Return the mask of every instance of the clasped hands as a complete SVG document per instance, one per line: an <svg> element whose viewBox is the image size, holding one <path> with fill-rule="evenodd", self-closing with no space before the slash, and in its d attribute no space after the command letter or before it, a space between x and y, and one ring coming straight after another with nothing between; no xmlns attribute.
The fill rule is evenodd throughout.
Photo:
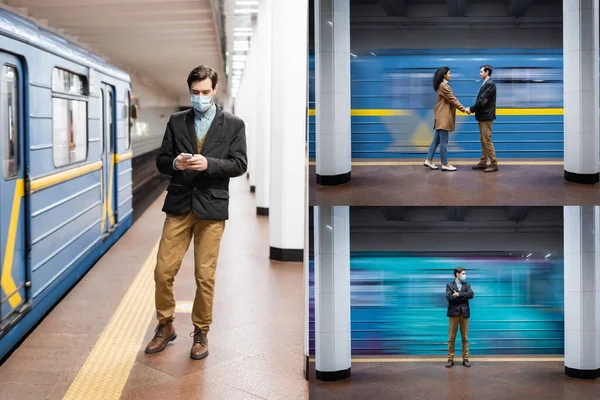
<svg viewBox="0 0 600 400"><path fill-rule="evenodd" d="M469 107L467 107L465 112L466 112L467 115L471 115L472 112L471 111Z"/></svg>
<svg viewBox="0 0 600 400"><path fill-rule="evenodd" d="M202 172L208 169L208 163L206 158L200 154L195 154L190 158L186 159L182 157L182 155L177 156L175 160L175 165L177 169L182 170L193 170Z"/></svg>

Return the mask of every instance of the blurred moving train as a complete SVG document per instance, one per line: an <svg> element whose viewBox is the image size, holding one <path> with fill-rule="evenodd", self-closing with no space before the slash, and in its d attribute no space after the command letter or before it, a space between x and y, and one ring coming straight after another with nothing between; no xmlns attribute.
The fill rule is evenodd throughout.
<svg viewBox="0 0 600 400"><path fill-rule="evenodd" d="M436 355L442 357L447 354L448 325L445 285L453 280L453 269L459 266L466 268L467 279L472 285L475 296L470 302L471 316L469 327L469 344L472 355L533 354L564 354L564 312L563 259L561 255L549 254L536 257L524 254L404 254L384 252L351 253L351 347L353 355ZM310 355L314 355L314 319L314 262L310 261L309 330ZM461 339L457 334L456 353L460 354Z"/></svg>
<svg viewBox="0 0 600 400"><path fill-rule="evenodd" d="M433 73L441 66L448 66L452 73L451 87L456 96L465 107L473 104L481 84L479 76L480 66L489 62L493 67L492 79L497 83L497 119L494 124L493 137L498 158L563 160L563 65L561 49L497 49L491 50L465 49L409 50L394 49L368 52L355 55L351 60L352 158L424 158L433 136L433 109L436 99L432 84ZM450 136L449 151L452 158L479 158L481 151L478 124L474 117L458 112L456 131ZM312 160L315 156L315 61L312 55L309 59L309 151Z"/></svg>
<svg viewBox="0 0 600 400"><path fill-rule="evenodd" d="M151 151L160 146L160 137L150 137L146 128L137 126L138 108L131 101L131 82L128 74L110 65L99 57L26 19L5 10L0 9L0 237L0 362L15 346L132 224L134 191L137 184L150 180L156 170ZM136 127L140 128L139 134L132 134ZM136 183L136 162L138 178Z"/></svg>

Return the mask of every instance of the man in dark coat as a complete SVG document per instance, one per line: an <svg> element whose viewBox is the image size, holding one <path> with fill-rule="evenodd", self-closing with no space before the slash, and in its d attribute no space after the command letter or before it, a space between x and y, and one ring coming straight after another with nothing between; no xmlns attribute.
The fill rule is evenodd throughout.
<svg viewBox="0 0 600 400"><path fill-rule="evenodd" d="M446 285L446 297L448 304L447 316L449 317L448 359L446 366L448 368L454 366L454 352L456 335L459 325L462 338L462 349L463 365L470 368L468 342L468 325L470 314L469 299L473 299L474 295L471 286L466 280L466 273L464 268L459 267L454 269L454 274L455 280Z"/></svg>
<svg viewBox="0 0 600 400"><path fill-rule="evenodd" d="M208 356L208 343L207 336L212 319L213 298L217 261L221 238L228 218L229 180L245 173L247 166L245 128L242 120L218 107L213 100L217 90L218 75L211 67L201 66L194 69L189 75L187 81L193 109L171 114L156 162L159 171L171 176L163 209L166 215L155 268L155 301L158 323L155 336L144 351L149 354L161 352L168 343L177 337L172 323L176 304L173 289L173 282L193 236L194 244L196 291L192 310L193 334L194 339L190 355L192 359L198 360Z"/></svg>
<svg viewBox="0 0 600 400"><path fill-rule="evenodd" d="M492 140L492 126L493 122L496 118L496 84L491 80L492 68L488 63L480 68L480 77L483 82L476 99L475 104L468 108L470 113L474 113L479 126L482 149L482 156L479 163L472 168L479 170L484 170L484 172L495 172L499 170L494 147ZM488 157L490 161L490 165L488 167Z"/></svg>

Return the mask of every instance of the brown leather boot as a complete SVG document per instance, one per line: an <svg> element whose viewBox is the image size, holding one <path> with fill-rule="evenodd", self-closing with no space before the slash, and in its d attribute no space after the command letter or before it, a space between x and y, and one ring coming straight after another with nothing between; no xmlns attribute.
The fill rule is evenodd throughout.
<svg viewBox="0 0 600 400"><path fill-rule="evenodd" d="M472 167L473 170L484 170L488 168L487 164L479 163L473 166Z"/></svg>
<svg viewBox="0 0 600 400"><path fill-rule="evenodd" d="M158 325L155 330L155 336L147 346L144 353L151 354L157 353L165 349L166 345L171 341L175 340L177 336L173 326L172 320Z"/></svg>
<svg viewBox="0 0 600 400"><path fill-rule="evenodd" d="M194 342L191 349L190 357L195 360L200 360L205 358L209 355L208 348L208 342L207 335L198 328L196 326L193 336Z"/></svg>
<svg viewBox="0 0 600 400"><path fill-rule="evenodd" d="M446 368L449 368L453 366L454 364L454 363L453 359L448 359L446 366Z"/></svg>

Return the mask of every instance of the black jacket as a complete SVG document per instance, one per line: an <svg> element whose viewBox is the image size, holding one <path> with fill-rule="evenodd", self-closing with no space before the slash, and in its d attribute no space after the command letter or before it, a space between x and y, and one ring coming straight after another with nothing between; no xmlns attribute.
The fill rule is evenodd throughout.
<svg viewBox="0 0 600 400"><path fill-rule="evenodd" d="M173 168L174 159L182 152L198 154L197 136L195 130L193 109L175 113L170 117L156 162L159 172L172 176L167 189L168 193L162 211L172 215L187 215L192 209L198 219L228 220L229 187L229 179L242 175L247 169L246 139L244 122L235 116L218 108L207 134L200 154L206 157L208 164L208 169L202 172L196 171L180 171Z"/></svg>
<svg viewBox="0 0 600 400"><path fill-rule="evenodd" d="M491 77L480 89L476 99L475 104L470 107L470 111L475 113L475 117L477 121L491 121L496 119L496 86Z"/></svg>
<svg viewBox="0 0 600 400"><path fill-rule="evenodd" d="M446 297L448 304L447 316L459 316L462 312L462 315L466 317L470 317L470 309L468 300L473 298L474 294L471 288L471 285L467 282L463 282L461 290L459 291L455 280L446 285ZM452 297L453 292L455 291L459 292L459 297Z"/></svg>

